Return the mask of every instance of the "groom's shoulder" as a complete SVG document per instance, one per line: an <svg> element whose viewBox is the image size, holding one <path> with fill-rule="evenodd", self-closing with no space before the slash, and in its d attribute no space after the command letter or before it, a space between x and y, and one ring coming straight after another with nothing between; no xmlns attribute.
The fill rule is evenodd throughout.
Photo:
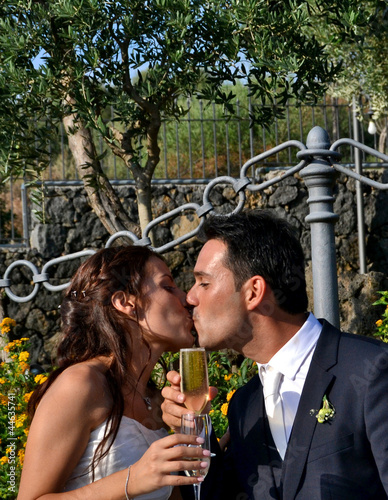
<svg viewBox="0 0 388 500"><path fill-rule="evenodd" d="M318 320L322 323L323 327L321 335L321 339L318 343L318 347L321 344L337 344L337 338L338 340L339 349L344 348L362 352L388 352L388 343L384 342L373 336L362 335L347 331L340 330L323 319Z"/></svg>

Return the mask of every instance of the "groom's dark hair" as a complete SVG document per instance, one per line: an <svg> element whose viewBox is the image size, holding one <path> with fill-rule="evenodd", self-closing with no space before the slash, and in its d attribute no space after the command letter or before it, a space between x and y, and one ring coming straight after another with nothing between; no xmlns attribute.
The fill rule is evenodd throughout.
<svg viewBox="0 0 388 500"><path fill-rule="evenodd" d="M234 276L235 284L237 291L252 276L259 275L263 277L273 292L280 308L292 315L307 311L308 303L306 288L304 255L302 248L293 228L287 221L278 217L272 210L252 210L226 216L210 216L204 223L201 229L200 238L205 242L212 239L217 239L225 243L228 250L224 265L231 270Z"/></svg>

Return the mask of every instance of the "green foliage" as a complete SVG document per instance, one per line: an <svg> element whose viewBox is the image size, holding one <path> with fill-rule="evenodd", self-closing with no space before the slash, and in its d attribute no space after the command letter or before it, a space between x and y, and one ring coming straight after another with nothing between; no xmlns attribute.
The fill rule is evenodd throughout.
<svg viewBox="0 0 388 500"><path fill-rule="evenodd" d="M209 354L209 384L218 388L218 394L212 402L212 410L210 411L213 427L218 438L221 438L228 426L227 413L229 402L236 390L247 383L257 372L257 365L251 360L247 358L234 360L230 353L223 351L218 352L213 352Z"/></svg>
<svg viewBox="0 0 388 500"><path fill-rule="evenodd" d="M168 371L176 369L179 364L179 352L174 353L170 352L167 352L163 354L161 359L154 369L151 376L152 380L160 390L166 383L166 375Z"/></svg>
<svg viewBox="0 0 388 500"><path fill-rule="evenodd" d="M384 305L385 309L382 315L381 319L377 320L376 324L377 330L374 335L384 342L388 342L388 291L381 291L377 292L382 296L372 304L375 305Z"/></svg>
<svg viewBox="0 0 388 500"><path fill-rule="evenodd" d="M27 406L29 398L36 385L44 382L47 377L43 374L34 376L30 371L28 362L29 354L28 349L29 345L27 337L7 343L8 335L16 325L15 321L10 318L4 318L0 325L4 360L0 365L0 386L1 390L0 399L0 497L5 500L11 500L16 499L24 457L24 451L27 439L29 424L27 412Z"/></svg>
<svg viewBox="0 0 388 500"><path fill-rule="evenodd" d="M326 46L326 51L331 54L332 59L342 64L342 70L339 76L335 78L330 90L331 94L350 100L354 95L358 99L363 96L360 104L364 111L372 110L374 120L378 120L387 115L388 107L388 14L386 1L377 0L368 0L359 5L353 16L347 16L343 21L348 24L356 22L355 36L351 39L345 40L341 43L335 43L330 39L330 35L323 28L320 35ZM383 127L383 121L378 128Z"/></svg>
<svg viewBox="0 0 388 500"><path fill-rule="evenodd" d="M236 354L231 351L218 351L208 353L208 363L209 385L216 387L218 390L217 396L212 400L210 414L213 427L218 438L221 438L226 431L228 426L227 413L229 402L235 391L239 388L247 383L257 372L257 365L251 360L240 356L236 358ZM165 353L163 356L163 361L167 369L179 371L179 352L177 353ZM160 387L165 381L164 375L160 366L158 364L153 373L153 379Z"/></svg>
<svg viewBox="0 0 388 500"><path fill-rule="evenodd" d="M187 112L177 102L177 98L197 97L223 105L227 116L234 114L234 90L223 85L242 81L258 104L251 115L251 123L268 124L285 111L281 108L291 96L302 102L316 99L340 70L340 64L331 60L316 32L323 22L334 40L338 31L345 40L354 38L358 24L365 21L355 0L314 1L310 0L215 0L208 2L197 0L120 0L113 2L98 0L44 0L40 2L9 1L0 3L0 165L2 177L28 174L30 168L40 180L42 171L49 168L48 141L52 133L67 116L74 119L69 134L85 129L92 129L102 135L105 147L122 160L141 189L149 185L160 158L158 138L163 116L178 120ZM104 151L99 151L94 142L83 146L98 176ZM115 110L114 116L105 116L111 104Z"/></svg>

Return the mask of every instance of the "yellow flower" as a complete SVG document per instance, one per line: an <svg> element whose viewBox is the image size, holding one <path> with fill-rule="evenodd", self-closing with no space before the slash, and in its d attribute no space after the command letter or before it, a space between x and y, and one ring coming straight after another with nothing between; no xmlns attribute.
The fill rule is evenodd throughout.
<svg viewBox="0 0 388 500"><path fill-rule="evenodd" d="M15 427L18 428L23 427L24 423L27 418L27 414L23 414L19 416L18 416L15 423Z"/></svg>
<svg viewBox="0 0 388 500"><path fill-rule="evenodd" d="M229 381L232 377L232 374L227 374L229 375L225 375L224 378L225 381Z"/></svg>
<svg viewBox="0 0 388 500"><path fill-rule="evenodd" d="M23 400L26 402L28 402L30 398L33 393L33 391L30 392L25 394L24 393Z"/></svg>
<svg viewBox="0 0 388 500"><path fill-rule="evenodd" d="M29 352L25 351L22 351L19 355L19 361L22 362L26 362L28 359L30 355Z"/></svg>
<svg viewBox="0 0 388 500"><path fill-rule="evenodd" d="M227 398L226 398L228 402L229 402L233 395L236 391L236 389L235 389L231 391L227 394Z"/></svg>
<svg viewBox="0 0 388 500"><path fill-rule="evenodd" d="M21 338L20 340L23 342L29 341L29 338Z"/></svg>
<svg viewBox="0 0 388 500"><path fill-rule="evenodd" d="M11 327L15 327L16 326L16 322L12 319L7 317L3 319L3 320L0 324L1 333L4 335L7 333L9 333L11 331Z"/></svg>
<svg viewBox="0 0 388 500"><path fill-rule="evenodd" d="M376 324L379 328L383 323L384 322L380 319L376 321Z"/></svg>
<svg viewBox="0 0 388 500"><path fill-rule="evenodd" d="M1 378L0 379L0 384L4 384L6 382L5 379Z"/></svg>
<svg viewBox="0 0 388 500"><path fill-rule="evenodd" d="M24 433L27 437L29 433L29 428L25 428L24 431Z"/></svg>
<svg viewBox="0 0 388 500"><path fill-rule="evenodd" d="M224 403L221 407L221 411L224 416L227 416L228 408L229 404L228 403Z"/></svg>
<svg viewBox="0 0 388 500"><path fill-rule="evenodd" d="M5 406L8 405L8 398L5 396L1 394L0 395L0 404Z"/></svg>
<svg viewBox="0 0 388 500"><path fill-rule="evenodd" d="M25 372L29 369L29 365L28 364L24 362L20 362L19 366L20 370L20 373L24 373Z"/></svg>
<svg viewBox="0 0 388 500"><path fill-rule="evenodd" d="M8 463L8 457L4 456L0 459L0 464L3 465L6 463Z"/></svg>
<svg viewBox="0 0 388 500"><path fill-rule="evenodd" d="M20 449L18 453L19 460L20 462L20 466L23 467L25 453L24 449Z"/></svg>
<svg viewBox="0 0 388 500"><path fill-rule="evenodd" d="M36 375L34 379L35 383L43 384L47 379L48 377L42 374L37 374L39 375Z"/></svg>
<svg viewBox="0 0 388 500"><path fill-rule="evenodd" d="M2 328L7 325L12 326L16 326L16 321L14 319L7 317L5 318L4 318L0 324L0 328Z"/></svg>
<svg viewBox="0 0 388 500"><path fill-rule="evenodd" d="M209 415L215 414L214 413L214 409L213 409L209 411Z"/></svg>
<svg viewBox="0 0 388 500"><path fill-rule="evenodd" d="M15 344L14 342L10 342L5 346L4 346L3 350L6 352L10 352L10 350L12 350L14 348Z"/></svg>

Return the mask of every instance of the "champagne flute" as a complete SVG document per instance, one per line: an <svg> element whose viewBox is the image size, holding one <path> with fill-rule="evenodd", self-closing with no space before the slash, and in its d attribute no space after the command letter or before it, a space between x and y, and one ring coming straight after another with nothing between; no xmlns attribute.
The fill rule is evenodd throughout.
<svg viewBox="0 0 388 500"><path fill-rule="evenodd" d="M181 418L181 433L188 435L195 435L204 439L203 444L195 445L188 445L191 446L196 446L210 451L210 423L211 421L209 415L205 414L196 415L188 414L184 414ZM185 470L185 474L191 477L206 476L210 465L210 457L202 457L201 460L209 464L207 468L205 469ZM195 500L200 500L200 491L201 483L193 484L194 490Z"/></svg>
<svg viewBox="0 0 388 500"><path fill-rule="evenodd" d="M207 358L205 348L189 348L180 350L180 365L181 387L181 391L186 396L185 405L189 410L193 410L196 414L200 414L202 412L208 401L209 395L209 390Z"/></svg>

